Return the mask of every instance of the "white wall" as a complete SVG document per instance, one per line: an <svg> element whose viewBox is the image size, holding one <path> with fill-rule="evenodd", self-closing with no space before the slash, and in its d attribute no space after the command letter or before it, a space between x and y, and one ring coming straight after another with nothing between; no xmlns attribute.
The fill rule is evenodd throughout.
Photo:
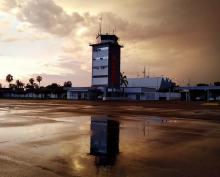
<svg viewBox="0 0 220 177"><path fill-rule="evenodd" d="M167 100L180 100L181 96L181 94L179 93L173 93L165 92L167 93L151 92L147 92L143 93L127 93L128 95L128 99L133 100L138 100L136 99L137 97L135 96L140 95L140 100L159 100L160 97L164 97Z"/></svg>
<svg viewBox="0 0 220 177"><path fill-rule="evenodd" d="M161 77L153 77L151 78L128 78L128 87L144 87L158 89L161 87L161 83L163 78Z"/></svg>
<svg viewBox="0 0 220 177"><path fill-rule="evenodd" d="M67 91L67 99L74 100L78 100L78 93L76 92L71 91Z"/></svg>
<svg viewBox="0 0 220 177"><path fill-rule="evenodd" d="M108 83L108 78L106 77L102 78L92 78L92 84L95 85L107 85Z"/></svg>
<svg viewBox="0 0 220 177"><path fill-rule="evenodd" d="M160 92L159 95L159 97L165 97L167 101L168 100L180 100L181 98L181 94L179 93L170 92L166 92L164 93Z"/></svg>

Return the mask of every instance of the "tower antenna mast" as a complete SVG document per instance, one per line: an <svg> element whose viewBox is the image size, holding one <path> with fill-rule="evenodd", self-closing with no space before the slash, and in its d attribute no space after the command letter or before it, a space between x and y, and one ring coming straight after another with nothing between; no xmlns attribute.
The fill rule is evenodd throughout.
<svg viewBox="0 0 220 177"><path fill-rule="evenodd" d="M144 72L143 70L144 78L146 78L146 67L144 65Z"/></svg>
<svg viewBox="0 0 220 177"><path fill-rule="evenodd" d="M148 78L150 78L150 67L148 67Z"/></svg>
<svg viewBox="0 0 220 177"><path fill-rule="evenodd" d="M102 16L98 19L100 20L99 25L99 35L103 34L102 33Z"/></svg>

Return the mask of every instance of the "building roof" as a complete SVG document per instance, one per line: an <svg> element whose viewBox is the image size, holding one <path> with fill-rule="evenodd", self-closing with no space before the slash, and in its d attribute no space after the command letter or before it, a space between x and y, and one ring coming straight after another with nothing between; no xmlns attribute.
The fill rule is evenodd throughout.
<svg viewBox="0 0 220 177"><path fill-rule="evenodd" d="M180 87L176 89L183 91L192 90L205 90L203 91L210 90L220 90L220 86L216 86L212 85L210 86L190 86Z"/></svg>
<svg viewBox="0 0 220 177"><path fill-rule="evenodd" d="M110 46L120 46L122 49L124 46L117 43L114 43L106 41L106 42L99 43L91 44L90 42L89 46L101 46L105 45Z"/></svg>
<svg viewBox="0 0 220 177"><path fill-rule="evenodd" d="M65 87L64 90L71 91L80 91L78 92L82 91L80 92L94 91L99 91L99 90L93 87Z"/></svg>
<svg viewBox="0 0 220 177"><path fill-rule="evenodd" d="M90 46L94 46L105 45L116 45L122 47L124 46L118 44L118 39L119 39L116 35L112 34L98 34L96 38L97 39L96 43L92 44L90 44Z"/></svg>
<svg viewBox="0 0 220 177"><path fill-rule="evenodd" d="M100 37L102 41L103 40L111 40L117 42L118 41L118 37L116 35L106 34L102 34L100 35L100 34L96 37L99 38Z"/></svg>
<svg viewBox="0 0 220 177"><path fill-rule="evenodd" d="M151 88L160 89L163 81L167 81L171 82L166 78L160 77L147 77L145 78L130 78L126 79L128 80L128 87L144 87Z"/></svg>
<svg viewBox="0 0 220 177"><path fill-rule="evenodd" d="M156 89L154 88L140 87L127 87L123 88L120 89L123 89L125 93L143 93L152 92L156 92Z"/></svg>

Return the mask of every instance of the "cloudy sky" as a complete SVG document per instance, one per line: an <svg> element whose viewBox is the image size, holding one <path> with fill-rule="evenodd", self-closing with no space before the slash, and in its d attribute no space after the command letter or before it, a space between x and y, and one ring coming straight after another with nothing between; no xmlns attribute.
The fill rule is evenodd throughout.
<svg viewBox="0 0 220 177"><path fill-rule="evenodd" d="M190 79L191 83L204 82L209 83L220 79L220 0L214 0L119 0L104 1L102 0L0 0L0 82L4 84L6 74L11 73L15 79L20 79L26 82L29 78L38 75L42 75L44 79L43 84L47 84L53 82L62 83L67 80L71 80L74 86L89 86L91 75L91 49L88 44L95 41L95 37L98 31L99 18L102 16L103 20L103 31L110 33L116 28L116 32L120 39L120 43L125 46L122 50L122 62L121 70L131 77L142 76L143 67L149 68L150 76L159 76L163 75L174 79L178 84L183 85Z"/></svg>

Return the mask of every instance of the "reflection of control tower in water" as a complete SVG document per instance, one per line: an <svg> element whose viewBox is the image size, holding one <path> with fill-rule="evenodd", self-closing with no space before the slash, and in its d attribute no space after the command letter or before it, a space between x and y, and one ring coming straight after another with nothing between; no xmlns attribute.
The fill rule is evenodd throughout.
<svg viewBox="0 0 220 177"><path fill-rule="evenodd" d="M91 129L92 133L91 135L90 154L96 156L95 161L96 165L104 165L102 166L110 165L114 165L115 161L116 161L116 157L119 152L119 122L117 121L108 119L108 117L98 117L96 116L91 118Z"/></svg>

